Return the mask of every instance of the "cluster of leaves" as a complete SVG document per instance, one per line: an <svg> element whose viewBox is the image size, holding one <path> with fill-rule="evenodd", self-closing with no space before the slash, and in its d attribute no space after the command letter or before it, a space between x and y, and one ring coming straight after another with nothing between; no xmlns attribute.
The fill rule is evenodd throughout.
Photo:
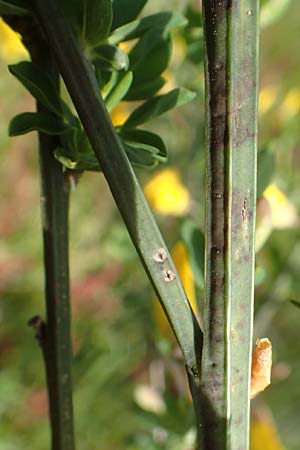
<svg viewBox="0 0 300 450"><path fill-rule="evenodd" d="M159 136L147 130L137 127L169 110L191 101L194 97L194 93L184 88L176 88L163 95L156 95L166 82L162 75L169 65L171 53L171 33L173 29L186 26L187 20L178 13L164 12L137 19L147 0L137 0L129 2L122 0L100 0L96 2L92 0L79 0L73 1L63 0L62 5L63 12L72 30L77 43L92 66L102 95L109 113L121 101L143 101L131 113L123 125L115 128L132 165L150 167L167 160L166 146ZM55 88L46 74L29 62L22 62L9 67L10 71L49 112L22 113L12 119L9 129L10 136L20 135L35 130L51 135L60 136L60 145L55 151L55 156L66 168L76 170L101 170L84 130L79 121ZM23 11L24 2L6 2L0 1L0 13ZM120 44L129 41L133 41L128 54L121 48Z"/></svg>

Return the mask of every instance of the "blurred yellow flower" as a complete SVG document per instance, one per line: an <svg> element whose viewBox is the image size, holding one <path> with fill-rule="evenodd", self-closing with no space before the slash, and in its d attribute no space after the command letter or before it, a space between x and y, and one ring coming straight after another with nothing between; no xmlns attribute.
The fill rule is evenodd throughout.
<svg viewBox="0 0 300 450"><path fill-rule="evenodd" d="M300 89L298 88L293 88L288 92L279 108L278 112L281 119L285 121L290 119L300 111Z"/></svg>
<svg viewBox="0 0 300 450"><path fill-rule="evenodd" d="M262 88L259 93L259 99L258 106L259 114L262 115L268 112L274 104L276 100L277 94L277 89L273 86L267 86L263 88Z"/></svg>
<svg viewBox="0 0 300 450"><path fill-rule="evenodd" d="M184 60L186 56L187 51L187 47L185 39L181 35L176 33L174 36L173 43L173 57L172 55L173 63L177 66L178 66L183 63Z"/></svg>
<svg viewBox="0 0 300 450"><path fill-rule="evenodd" d="M20 35L12 30L3 20L4 19L0 18L0 55L3 60L7 63L11 63L21 58L28 58L28 53L26 49L22 43Z"/></svg>
<svg viewBox="0 0 300 450"><path fill-rule="evenodd" d="M299 224L299 220L295 206L291 203L282 191L274 184L270 184L263 193L263 197L268 201L271 208L272 224L273 228L278 229L282 229L296 226Z"/></svg>
<svg viewBox="0 0 300 450"><path fill-rule="evenodd" d="M251 422L250 445L250 450L285 450L281 442L271 415L271 414L264 410L252 418Z"/></svg>
<svg viewBox="0 0 300 450"><path fill-rule="evenodd" d="M146 184L144 187L144 192L150 204L158 213L162 214L179 216L184 214L188 211L191 201L189 192L182 183L178 171L174 169L163 169L155 174Z"/></svg>
<svg viewBox="0 0 300 450"><path fill-rule="evenodd" d="M170 70L165 70L162 75L166 82L163 87L159 90L159 94L163 94L168 93L168 92L176 87L176 81L174 77L174 76Z"/></svg>
<svg viewBox="0 0 300 450"><path fill-rule="evenodd" d="M178 241L174 247L172 251L172 258L173 260L189 301L194 312L197 316L198 312L197 303L195 289L193 273L191 267L188 252L186 246L183 241ZM161 335L167 338L172 341L174 340L173 333L163 310L158 300L155 297L154 302L154 316L157 327Z"/></svg>
<svg viewBox="0 0 300 450"><path fill-rule="evenodd" d="M128 108L125 103L119 102L116 107L111 110L110 115L113 125L115 126L119 126L121 125L125 122L129 115L130 110L129 112Z"/></svg>

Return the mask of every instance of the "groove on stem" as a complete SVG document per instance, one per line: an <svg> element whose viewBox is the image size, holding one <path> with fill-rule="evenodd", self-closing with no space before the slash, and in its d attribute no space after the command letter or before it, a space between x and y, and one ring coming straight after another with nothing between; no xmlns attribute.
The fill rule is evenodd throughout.
<svg viewBox="0 0 300 450"><path fill-rule="evenodd" d="M249 405L250 365L252 338L254 269L254 239L256 183L257 86L258 0L227 0L219 1L203 0L205 48L206 85L207 182L206 211L207 216L206 231L206 296L204 316L204 335L200 386L202 425L201 450L247 450L249 445Z"/></svg>

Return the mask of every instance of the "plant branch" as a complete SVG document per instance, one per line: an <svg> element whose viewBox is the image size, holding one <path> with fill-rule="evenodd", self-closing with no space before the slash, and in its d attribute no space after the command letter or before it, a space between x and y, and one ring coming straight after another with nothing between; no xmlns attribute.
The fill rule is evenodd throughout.
<svg viewBox="0 0 300 450"><path fill-rule="evenodd" d="M220 1L203 0L206 74L207 178L206 271L206 297L204 317L204 336L201 373L201 403L203 426L201 449L206 450L225 449L236 450L240 449L247 450L249 445L249 397L253 310L254 270L254 241L256 182L257 91L258 29L258 0Z"/></svg>
<svg viewBox="0 0 300 450"><path fill-rule="evenodd" d="M84 58L75 42L56 1L35 0L34 3L38 19L43 29L65 83L103 171L120 212L150 280L167 314L183 353L188 370L194 374L198 374L202 339L200 327L192 311L162 237L143 194L141 187L118 138L99 92L99 87L89 64Z"/></svg>
<svg viewBox="0 0 300 450"><path fill-rule="evenodd" d="M57 144L56 139L39 133L39 144L41 179L42 187L41 202L43 222L44 258L45 272L47 317L46 332L46 365L48 369L48 383L50 403L50 409L52 432L52 450L74 450L74 444L71 367L72 363L71 323L69 283L68 232L69 184L63 172L62 167L54 157L52 153ZM47 71L48 76L57 77L53 69L50 56L48 53L48 65L45 61L39 61L42 69ZM37 111L45 110L38 103ZM38 62L35 58L34 63Z"/></svg>
<svg viewBox="0 0 300 450"><path fill-rule="evenodd" d="M62 167L53 156L53 151L58 143L57 138L39 133L39 144L41 187L41 200L43 231L45 279L46 313L46 323L44 324L41 319L35 318L30 322L36 329L37 337L42 348L45 364L49 401L52 438L52 450L74 450L73 412L72 399L72 379L71 374L72 354L70 325L69 274L68 245L68 219L69 197L69 184L63 172ZM22 34L23 40L30 53L33 62L44 70L51 79L54 85L59 89L59 74L47 47L32 18L8 16L7 21L14 29ZM45 108L37 102L37 110L45 113Z"/></svg>

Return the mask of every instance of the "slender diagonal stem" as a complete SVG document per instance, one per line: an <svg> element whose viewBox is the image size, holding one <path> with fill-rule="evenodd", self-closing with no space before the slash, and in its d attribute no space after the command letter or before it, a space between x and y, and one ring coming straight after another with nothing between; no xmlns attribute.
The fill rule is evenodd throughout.
<svg viewBox="0 0 300 450"><path fill-rule="evenodd" d="M58 2L51 0L35 0L34 3L39 21L44 31L60 71L97 157L110 187L111 191L150 280L168 316L184 356L188 370L196 376L198 372L202 338L201 331L189 304L165 244L147 203L135 174L129 162L116 133L99 92L98 84L89 65L80 52L59 8Z"/></svg>

